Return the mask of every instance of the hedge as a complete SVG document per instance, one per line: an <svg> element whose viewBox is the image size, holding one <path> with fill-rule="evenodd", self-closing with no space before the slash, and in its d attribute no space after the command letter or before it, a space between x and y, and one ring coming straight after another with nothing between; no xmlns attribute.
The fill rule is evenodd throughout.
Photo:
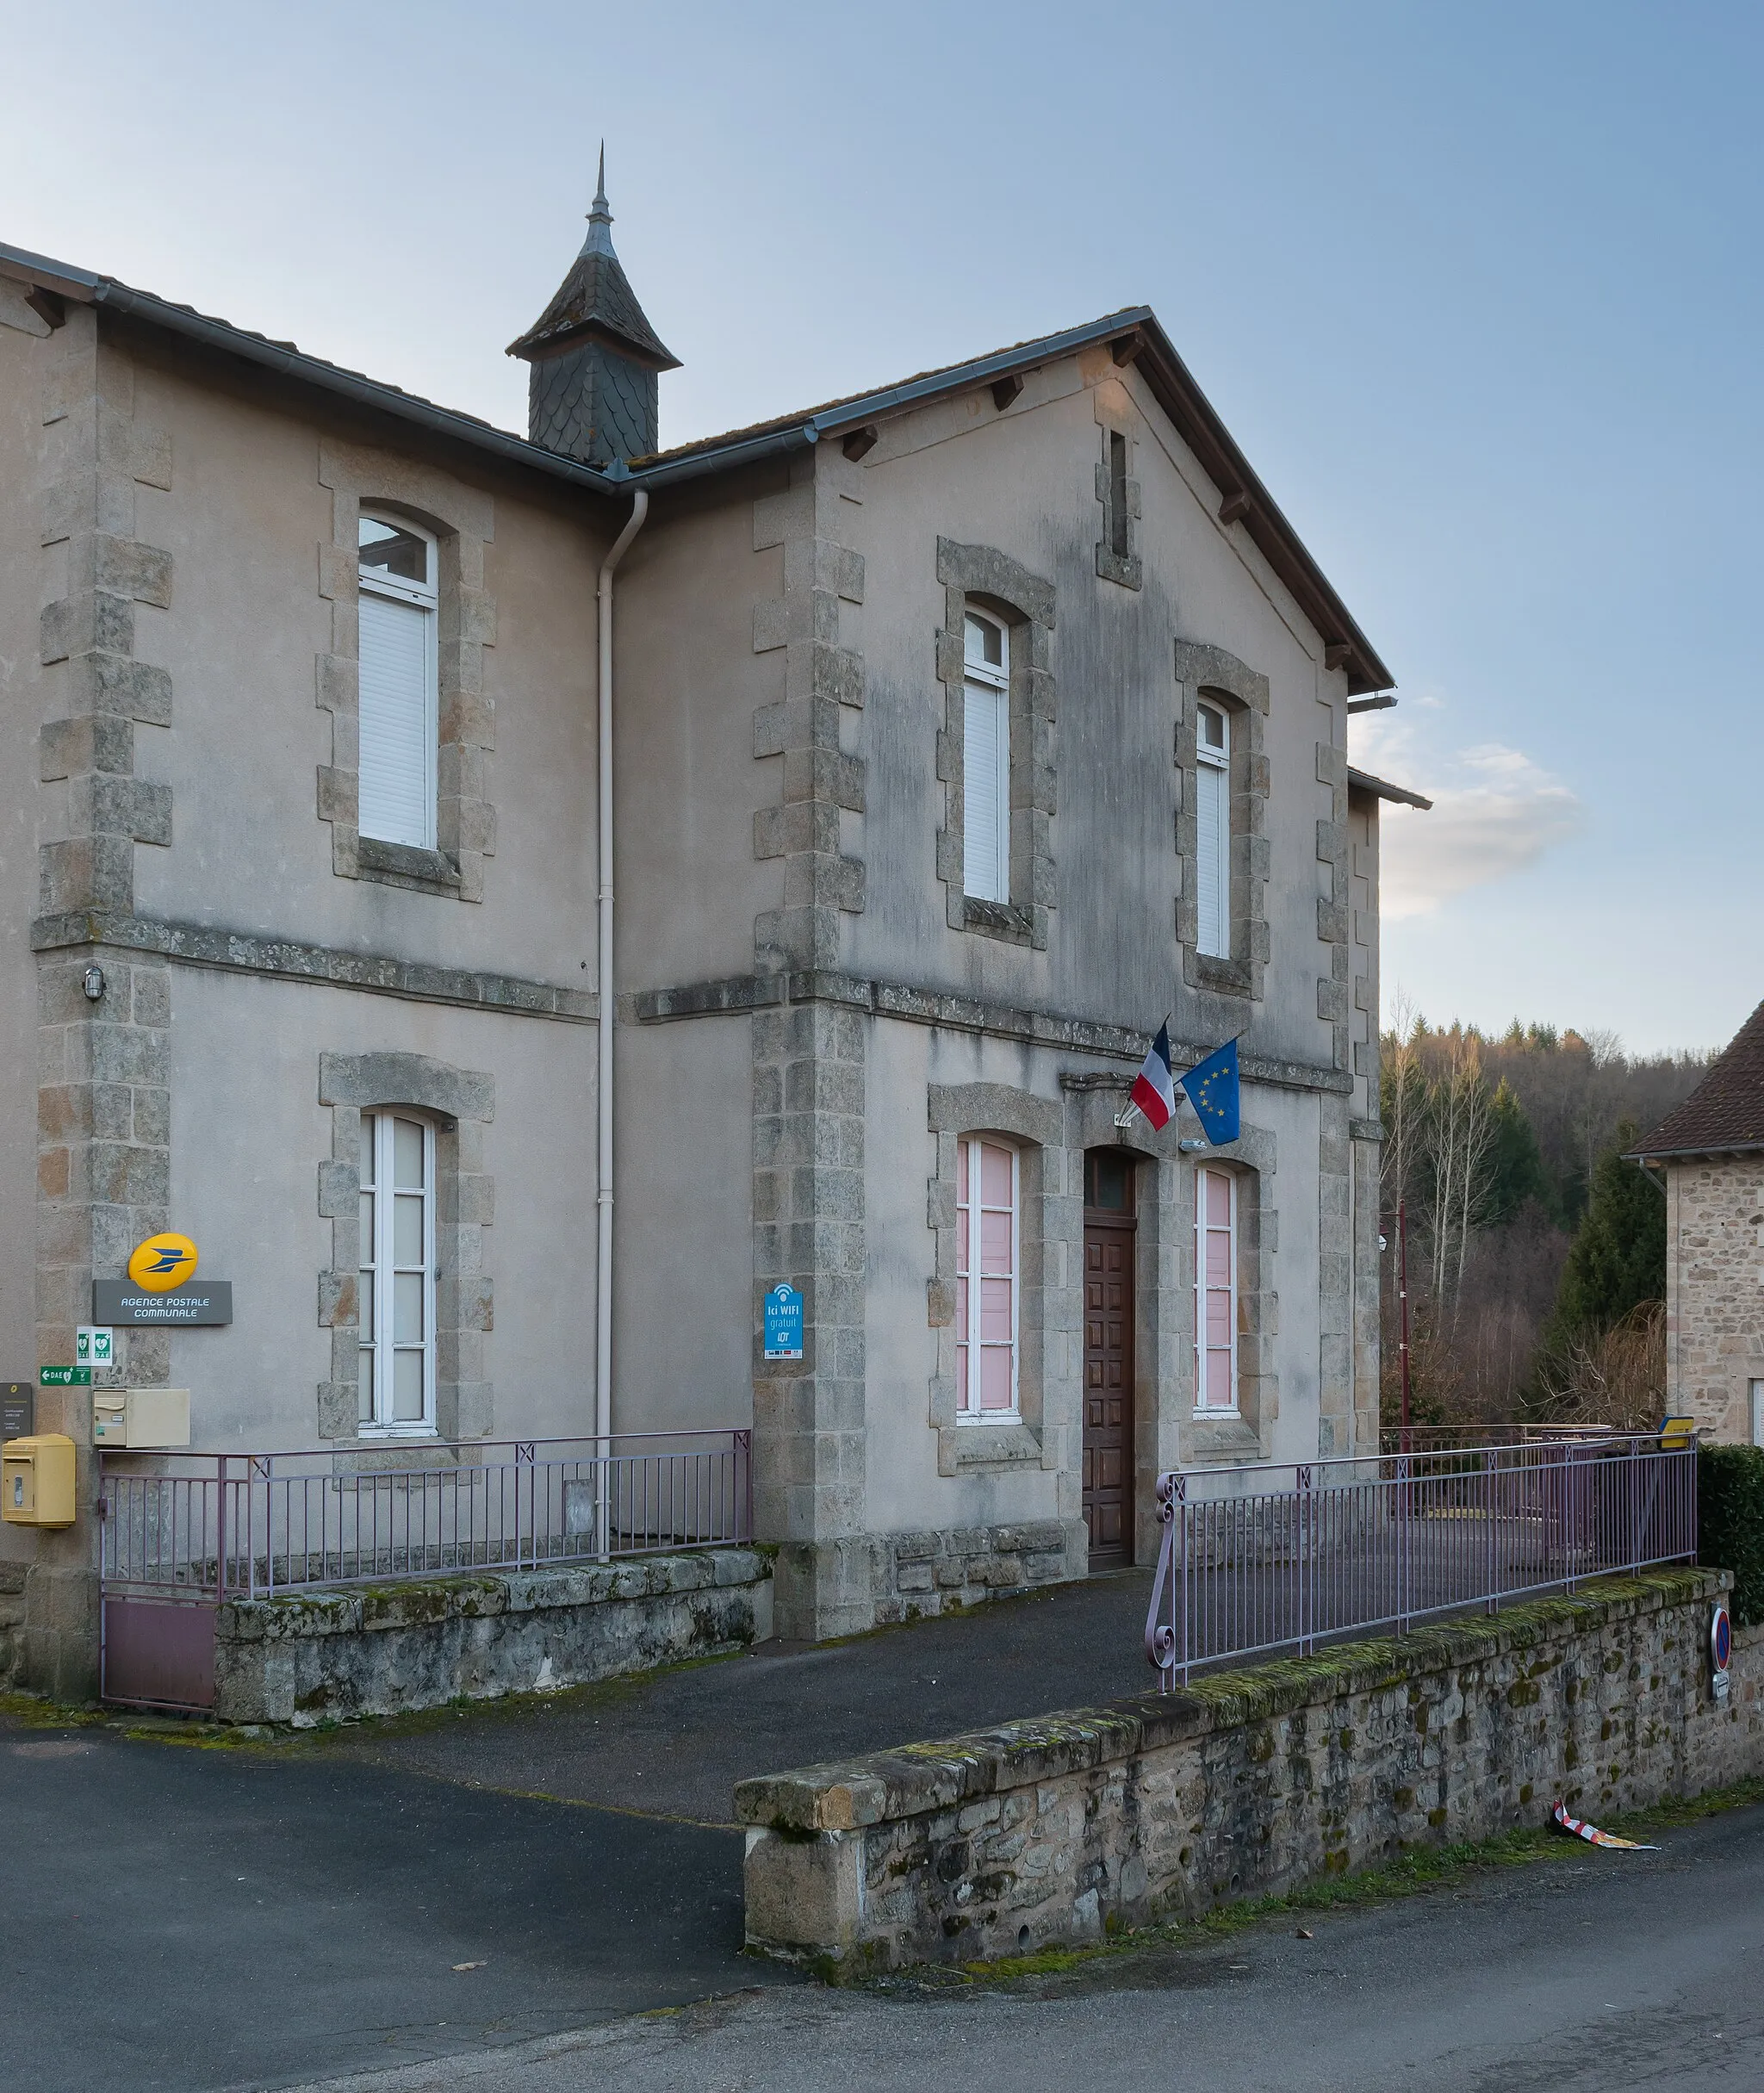
<svg viewBox="0 0 1764 2093"><path fill-rule="evenodd" d="M1736 1579L1730 1605L1736 1624L1748 1626L1764 1621L1764 1447L1724 1444L1699 1448L1699 1518L1698 1560L1702 1565L1730 1569Z"/></svg>

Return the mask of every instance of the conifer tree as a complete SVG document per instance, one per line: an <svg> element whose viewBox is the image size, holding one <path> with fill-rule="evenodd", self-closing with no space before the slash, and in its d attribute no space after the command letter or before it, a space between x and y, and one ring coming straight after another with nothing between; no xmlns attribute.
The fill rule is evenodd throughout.
<svg viewBox="0 0 1764 2093"><path fill-rule="evenodd" d="M1659 1184L1622 1153L1639 1138L1634 1121L1625 1121L1618 1128L1616 1144L1601 1157L1593 1171L1587 1212L1568 1252L1544 1349L1608 1329L1643 1302L1664 1300L1666 1280L1666 1204Z"/></svg>

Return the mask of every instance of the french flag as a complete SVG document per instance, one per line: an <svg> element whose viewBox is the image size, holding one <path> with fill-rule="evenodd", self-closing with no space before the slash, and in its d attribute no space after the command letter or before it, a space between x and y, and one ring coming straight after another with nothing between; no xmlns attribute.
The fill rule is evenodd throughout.
<svg viewBox="0 0 1764 2093"><path fill-rule="evenodd" d="M1167 1020L1161 1027L1131 1088L1130 1102L1138 1108L1154 1129L1162 1130L1176 1113L1176 1095Z"/></svg>

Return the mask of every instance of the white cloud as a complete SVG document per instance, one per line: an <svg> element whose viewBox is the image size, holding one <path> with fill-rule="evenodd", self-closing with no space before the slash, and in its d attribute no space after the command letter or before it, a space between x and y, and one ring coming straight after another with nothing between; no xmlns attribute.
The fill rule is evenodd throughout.
<svg viewBox="0 0 1764 2093"><path fill-rule="evenodd" d="M1351 755L1356 765L1421 792L1435 803L1429 812L1386 808L1381 823L1382 910L1387 921L1431 913L1458 893L1526 870L1550 848L1579 831L1583 810L1575 794L1519 750L1493 742L1442 754L1426 745L1437 739L1442 700L1422 699L1415 708L1434 715L1425 726L1387 713L1360 716L1352 722Z"/></svg>

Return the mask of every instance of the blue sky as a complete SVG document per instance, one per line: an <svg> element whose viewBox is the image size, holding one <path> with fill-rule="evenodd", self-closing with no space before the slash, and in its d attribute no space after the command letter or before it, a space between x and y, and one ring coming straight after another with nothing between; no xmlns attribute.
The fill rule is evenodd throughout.
<svg viewBox="0 0 1764 2093"><path fill-rule="evenodd" d="M544 304L578 244L602 131L619 251L655 324L686 367L662 382L667 442L746 421L1147 301L1397 675L1402 704L1356 732L1356 756L1439 797L1436 813L1388 821L1385 980L1432 1018L1608 1027L1634 1049L1720 1044L1764 993L1764 653L1755 574L1764 438L1760 257L1764 9L1741 4L1182 4L1115 12L1032 4L843 10L811 6L232 5L0 1L9 113L0 130L0 238L96 268L515 427L524 423L525 371L501 353Z"/></svg>

